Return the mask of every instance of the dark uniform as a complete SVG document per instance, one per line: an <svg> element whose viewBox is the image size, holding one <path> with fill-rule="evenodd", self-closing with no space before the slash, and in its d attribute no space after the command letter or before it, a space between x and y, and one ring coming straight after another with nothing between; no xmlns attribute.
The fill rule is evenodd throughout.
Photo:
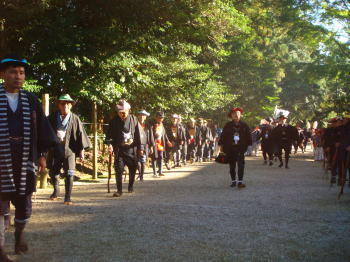
<svg viewBox="0 0 350 262"><path fill-rule="evenodd" d="M154 148L152 156L151 154L152 162L153 173L155 177L162 176L164 176L162 169L165 156L165 153L166 147L169 142L169 140L164 127L163 123L154 123L152 126L152 131L154 142ZM158 165L158 176L156 169Z"/></svg>
<svg viewBox="0 0 350 262"><path fill-rule="evenodd" d="M203 125L202 124L199 128L199 135L198 133L199 140L197 148L197 156L198 162L202 162L203 161L204 153L206 146L209 143L210 139L210 129L207 127Z"/></svg>
<svg viewBox="0 0 350 262"><path fill-rule="evenodd" d="M187 129L187 136L188 148L189 156L192 161L195 161L197 157L197 147L200 140L199 135L200 135L199 128L198 126L194 125L195 126L189 125Z"/></svg>
<svg viewBox="0 0 350 262"><path fill-rule="evenodd" d="M179 166L180 166L181 154L183 147L183 145L186 139L185 133L183 128L182 125L178 124L175 125L171 124L167 129L167 135L169 140L172 145L173 146L169 148L169 154L173 156L174 166L174 167Z"/></svg>
<svg viewBox="0 0 350 262"><path fill-rule="evenodd" d="M10 201L15 207L15 253L26 252L28 248L23 238L23 230L32 213L32 194L36 189L38 158L48 151L50 147L56 146L59 142L52 129L49 122L43 112L40 104L35 96L27 91L21 90L18 95L18 103L17 108L14 112L10 107L4 86L0 85L0 171L0 217L9 215ZM3 252L3 243L0 244L1 259L6 259L6 255ZM4 221L2 220L0 236L4 236Z"/></svg>
<svg viewBox="0 0 350 262"><path fill-rule="evenodd" d="M138 153L141 149L140 132L137 118L133 115L128 115L126 119L122 120L117 114L111 121L109 125L108 129L106 133L106 143L113 146L113 150L115 155L115 167L116 173L117 193L119 193L114 196L122 195L122 181L123 173L125 165L129 168L129 179L128 192L133 192L133 187L137 168L138 158Z"/></svg>
<svg viewBox="0 0 350 262"><path fill-rule="evenodd" d="M138 168L140 181L143 181L143 179L145 168L145 164L147 159L149 155L149 151L151 147L154 147L154 139L153 135L152 128L146 124L143 124L139 123L140 137L140 141L141 145L140 148L144 155L140 156L139 155Z"/></svg>
<svg viewBox="0 0 350 262"><path fill-rule="evenodd" d="M248 146L252 145L251 133L249 127L245 122L241 121L237 123L230 121L224 127L218 143L218 145L223 147L223 151L227 156L230 167L230 174L232 181L231 187L236 185L236 164L238 167L238 185L242 184L244 174L245 158L244 154L247 150Z"/></svg>
<svg viewBox="0 0 350 262"><path fill-rule="evenodd" d="M296 128L290 125L286 124L284 125L280 124L273 129L272 133L272 137L274 142L278 147L278 156L280 163L279 167L283 166L282 154L282 150L284 150L285 154L285 167L288 168L290 167L288 165L293 142L298 139L298 132Z"/></svg>
<svg viewBox="0 0 350 262"><path fill-rule="evenodd" d="M350 158L350 152L346 150L348 149L346 148L350 146L350 119L345 119L346 123L345 123L341 126L340 133L339 157L340 169L340 175L339 179L341 184L345 183L346 178L348 172L349 176L349 188L350 186L350 164L349 166Z"/></svg>
<svg viewBox="0 0 350 262"><path fill-rule="evenodd" d="M273 147L272 132L273 128L272 126L268 124L265 124L260 126L261 131L258 138L261 139L261 148L264 160L264 164L268 163L267 162L267 158L268 156L270 166L273 165Z"/></svg>
<svg viewBox="0 0 350 262"><path fill-rule="evenodd" d="M75 168L76 164L76 157L79 156L82 151L91 147L91 143L79 118L75 113L71 113L65 117L66 122L62 121L59 110L49 116L49 120L56 134L61 131L65 131L65 137L58 147L60 147L50 151L48 159L48 165L51 181L54 187L54 191L50 198L53 199L57 198L59 194L59 181L61 168L63 167L65 180L65 195L64 202L71 202L71 194L73 186ZM64 152L63 158L59 152Z"/></svg>

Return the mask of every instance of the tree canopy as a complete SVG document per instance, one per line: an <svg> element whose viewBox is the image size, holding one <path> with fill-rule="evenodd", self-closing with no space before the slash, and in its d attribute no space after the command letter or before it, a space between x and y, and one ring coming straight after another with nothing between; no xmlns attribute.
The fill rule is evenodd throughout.
<svg viewBox="0 0 350 262"><path fill-rule="evenodd" d="M28 87L36 93L50 93L52 97L66 91L82 102L80 107L81 113L87 115L89 102L97 102L103 114L108 114L118 99L127 98L134 108L143 108L152 112L160 110L179 113L188 116L203 116L221 122L225 120L228 109L233 106L242 106L245 110L245 118L253 126L263 117L271 116L276 105L291 111L294 120L319 120L346 111L350 100L350 63L349 34L350 4L341 0L253 0L249 1L231 0L71 0L5 0L0 2L0 54L18 53L28 58L31 64ZM334 24L341 25L343 41L337 34Z"/></svg>

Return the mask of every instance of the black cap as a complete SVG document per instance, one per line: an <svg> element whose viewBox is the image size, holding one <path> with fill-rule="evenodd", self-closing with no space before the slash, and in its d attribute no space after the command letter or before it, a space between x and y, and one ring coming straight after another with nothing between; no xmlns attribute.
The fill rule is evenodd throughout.
<svg viewBox="0 0 350 262"><path fill-rule="evenodd" d="M16 55L8 55L1 58L0 63L0 70L2 70L8 67L9 66L22 66L26 68L30 65L29 64L27 60L20 57Z"/></svg>

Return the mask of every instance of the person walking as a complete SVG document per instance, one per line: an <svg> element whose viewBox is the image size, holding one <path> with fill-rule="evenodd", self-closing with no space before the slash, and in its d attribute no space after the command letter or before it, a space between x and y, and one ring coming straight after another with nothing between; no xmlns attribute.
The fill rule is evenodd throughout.
<svg viewBox="0 0 350 262"><path fill-rule="evenodd" d="M59 148L49 151L48 162L49 174L54 190L50 197L50 200L57 200L59 195L59 184L61 167L64 171L65 183L65 190L64 205L72 205L71 196L73 185L76 162L76 158L78 155L83 162L84 158L84 151L89 148L91 148L91 144L81 121L78 116L71 111L75 103L69 94L63 94L57 100L57 106L58 110L49 116L49 120L60 142ZM64 152L63 159L59 152Z"/></svg>
<svg viewBox="0 0 350 262"><path fill-rule="evenodd" d="M146 118L151 115L147 112L148 111L142 110L138 112L138 116L140 135L140 143L141 141L140 153L138 161L138 169L139 175L138 177L142 183L144 178L144 174L146 162L149 155L153 153L154 141L152 130L146 123Z"/></svg>
<svg viewBox="0 0 350 262"><path fill-rule="evenodd" d="M32 214L32 193L36 191L37 171L42 172L46 167L46 155L49 149L59 144L59 142L48 120L42 110L41 105L36 97L31 93L23 90L23 85L25 81L26 71L29 66L27 60L15 55L10 55L0 59L0 75L4 82L0 86L0 178L0 261L11 262L4 249L5 241L5 216L9 214L10 202L15 206L15 230L14 234L15 238L15 253L19 254L28 252L28 244L25 240L24 235L24 230Z"/></svg>
<svg viewBox="0 0 350 262"><path fill-rule="evenodd" d="M271 124L272 120L271 118L266 118L265 120L265 124L261 125L261 128L260 126L261 131L259 135L259 139L261 139L261 146L262 154L264 159L264 163L266 166L268 159L269 161L269 166L273 166L273 154L274 148L272 139L271 135L273 128Z"/></svg>
<svg viewBox="0 0 350 262"><path fill-rule="evenodd" d="M115 165L116 177L117 191L112 195L115 197L121 197L123 193L122 188L122 183L124 168L127 165L129 172L129 177L128 192L132 193L134 189L133 189L139 156L141 155L141 146L139 124L136 116L130 114L131 105L123 99L118 102L116 107L117 115L110 122L107 130L105 143L109 146L109 151L115 155Z"/></svg>
<svg viewBox="0 0 350 262"><path fill-rule="evenodd" d="M228 115L231 119L224 127L218 143L220 147L220 151L225 153L229 163L231 180L231 187L235 187L237 185L238 188L243 188L247 186L243 182L244 173L245 165L245 153L248 147L252 144L251 133L249 127L246 123L241 120L241 115L244 109L237 107L231 109ZM238 168L238 182L236 179L236 165Z"/></svg>
<svg viewBox="0 0 350 262"><path fill-rule="evenodd" d="M285 168L288 169L289 167L288 163L289 165L290 154L292 149L292 145L298 138L298 133L297 129L293 126L287 124L287 116L286 116L282 114L279 116L279 124L273 129L272 134L273 139L278 148L278 158L280 162L280 163L279 167L283 167L282 152L283 149L285 153Z"/></svg>
<svg viewBox="0 0 350 262"><path fill-rule="evenodd" d="M157 112L156 115L155 123L151 126L154 142L153 154L151 154L153 173L153 177L158 178L161 176L164 176L163 171L162 173L163 168L163 164L165 156L165 150L166 146L171 147L172 145L169 140L164 127L163 123L165 116L163 112ZM158 166L158 170L156 170L157 168Z"/></svg>

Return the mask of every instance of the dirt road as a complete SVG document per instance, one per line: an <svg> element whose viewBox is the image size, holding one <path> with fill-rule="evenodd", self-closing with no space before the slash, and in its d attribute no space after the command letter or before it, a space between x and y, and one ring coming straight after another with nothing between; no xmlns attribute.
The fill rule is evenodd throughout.
<svg viewBox="0 0 350 262"><path fill-rule="evenodd" d="M33 216L27 228L27 238L30 242L30 253L24 256L10 256L18 261L35 262L102 262L129 261L318 261L350 261L350 188L346 188L345 194L339 202L336 198L338 187L330 187L319 164L311 161L310 156L300 155L292 157L289 170L281 169L275 165L271 167L263 166L261 158L251 157L247 158L245 180L248 188L240 190L229 188L228 166L212 163L196 164L169 171L163 179L152 179L150 174L146 175L146 181L136 183L134 194L124 193L123 198L117 199L106 193L106 180L96 184L75 185L73 194L74 206L64 206L61 201L51 202L47 200L51 190L42 190L38 192L34 206ZM12 234L8 233L7 250L14 250L9 244L14 242Z"/></svg>

